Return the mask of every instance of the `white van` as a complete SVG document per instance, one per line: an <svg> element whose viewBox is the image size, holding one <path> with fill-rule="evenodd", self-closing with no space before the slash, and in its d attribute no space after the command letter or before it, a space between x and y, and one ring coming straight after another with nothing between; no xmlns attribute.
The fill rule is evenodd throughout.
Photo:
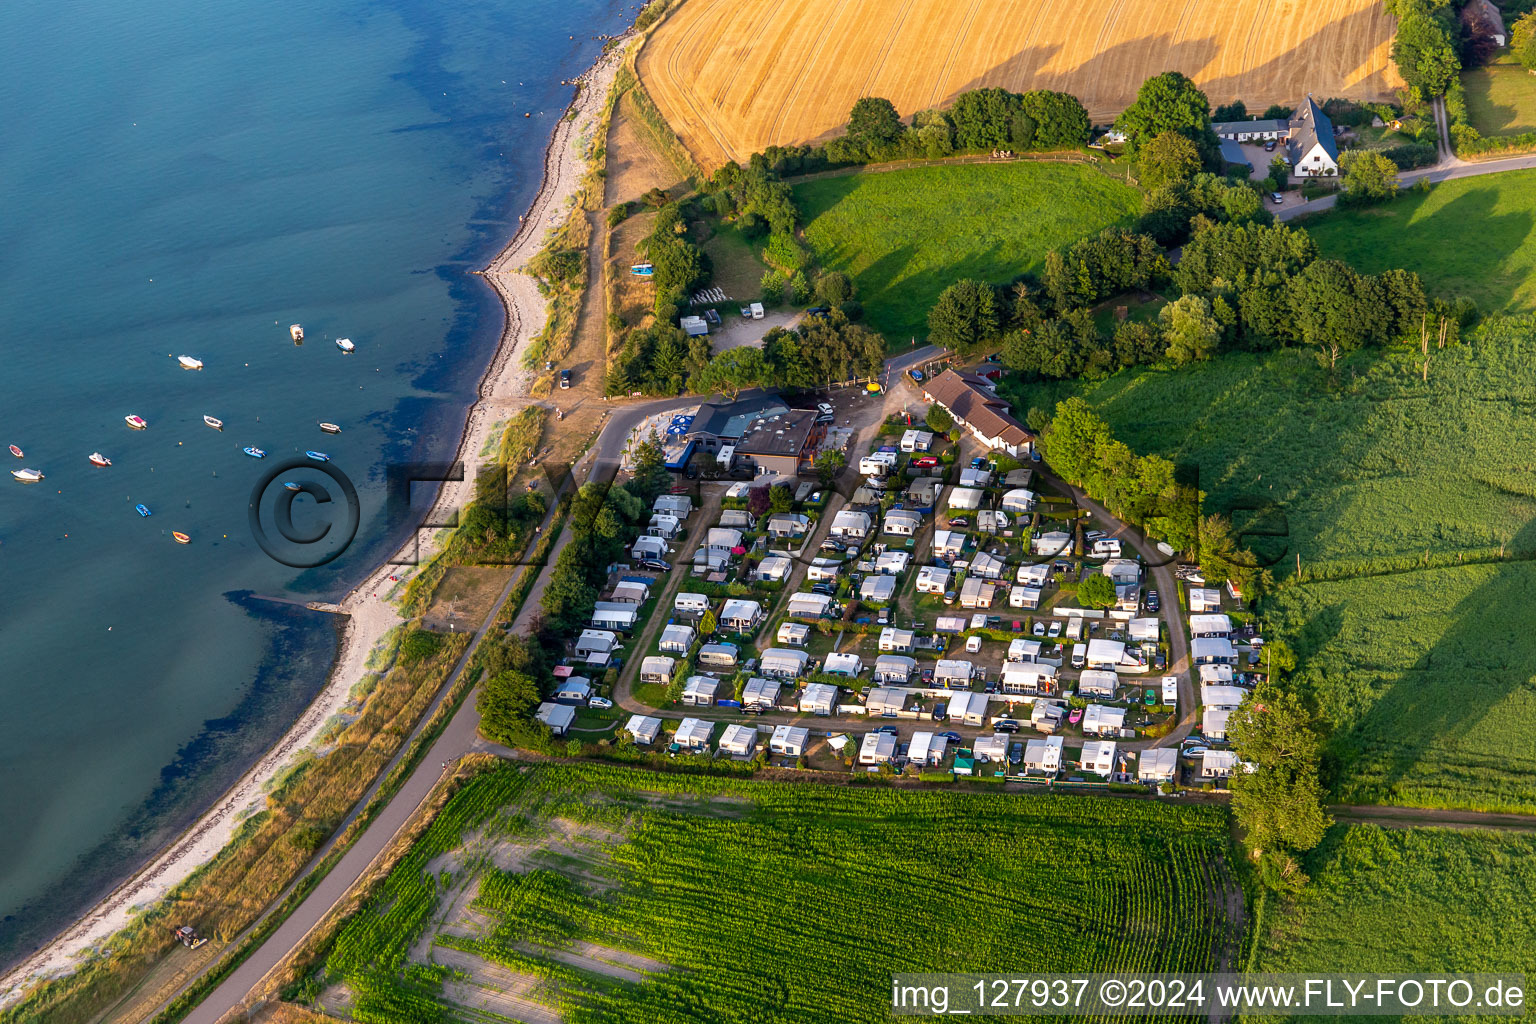
<svg viewBox="0 0 1536 1024"><path fill-rule="evenodd" d="M1081 669L1085 667L1087 654L1087 645L1084 643L1076 643L1073 647L1071 655L1071 666L1075 669Z"/></svg>

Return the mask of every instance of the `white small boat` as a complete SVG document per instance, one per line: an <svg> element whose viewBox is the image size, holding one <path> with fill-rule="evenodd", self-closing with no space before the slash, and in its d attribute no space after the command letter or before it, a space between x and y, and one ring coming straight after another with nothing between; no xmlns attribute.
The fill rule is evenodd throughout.
<svg viewBox="0 0 1536 1024"><path fill-rule="evenodd" d="M12 471L12 476L17 480L24 483L35 483L40 481L44 478L44 474L37 470L28 468Z"/></svg>
<svg viewBox="0 0 1536 1024"><path fill-rule="evenodd" d="M341 431L341 427L334 423L321 421L318 425L320 429L327 434L339 434Z"/></svg>
<svg viewBox="0 0 1536 1024"><path fill-rule="evenodd" d="M222 430L223 426L223 421L215 417L208 415L204 415L203 420L205 424L214 429L218 430Z"/></svg>
<svg viewBox="0 0 1536 1024"><path fill-rule="evenodd" d="M130 428L137 430L143 430L147 428L147 421L142 417L135 414L125 415L125 421Z"/></svg>
<svg viewBox="0 0 1536 1024"><path fill-rule="evenodd" d="M304 331L302 325L298 324L292 324L289 329L292 340L296 343L302 342L304 335Z"/></svg>
<svg viewBox="0 0 1536 1024"><path fill-rule="evenodd" d="M112 464L110 459L98 452L94 452L87 458L92 464L99 467L110 467Z"/></svg>
<svg viewBox="0 0 1536 1024"><path fill-rule="evenodd" d="M341 338L336 341L337 347L345 353L352 354L355 350L355 344L349 339L345 338Z"/></svg>
<svg viewBox="0 0 1536 1024"><path fill-rule="evenodd" d="M178 362L181 368L188 370L202 370L204 366L203 362L199 359L186 355L182 355L178 357Z"/></svg>

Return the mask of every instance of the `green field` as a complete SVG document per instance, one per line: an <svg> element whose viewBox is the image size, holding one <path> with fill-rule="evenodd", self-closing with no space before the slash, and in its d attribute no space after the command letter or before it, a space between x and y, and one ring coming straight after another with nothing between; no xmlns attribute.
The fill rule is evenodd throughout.
<svg viewBox="0 0 1536 1024"><path fill-rule="evenodd" d="M1507 54L1496 62L1464 73L1462 78L1468 115L1471 124L1485 137L1515 135L1536 130L1536 76L1531 75L1515 58Z"/></svg>
<svg viewBox="0 0 1536 1024"><path fill-rule="evenodd" d="M1482 313L1536 311L1536 170L1521 170L1443 182L1427 193L1412 192L1385 205L1330 212L1301 222L1324 256L1345 261L1362 273L1378 273L1398 267L1418 272L1430 293L1450 300L1464 295L1475 300Z"/></svg>
<svg viewBox="0 0 1536 1024"><path fill-rule="evenodd" d="M502 766L469 782L361 912L346 923L321 966L293 995L331 1006L343 988L354 1020L395 1024L467 1018L459 1006L507 1014L484 1002L491 987L511 985L506 972L540 983L535 997L573 1022L710 1020L804 1022L888 1020L892 971L1210 970L1239 956L1242 928L1227 913L1242 906L1241 891L1226 873L1227 819L1224 808L1134 800L750 782L587 765ZM616 977L585 956L645 972Z"/></svg>
<svg viewBox="0 0 1536 1024"><path fill-rule="evenodd" d="M1198 475L1208 508L1286 536L1249 538L1248 545L1267 552L1282 588L1261 609L1271 628L1293 640L1303 661L1295 682L1311 691L1334 730L1329 740L1337 796L1346 801L1536 809L1536 657L1530 639L1536 624L1536 452L1536 384L1528 370L1536 354L1530 317L1487 325L1475 342L1434 352L1428 385L1420 381L1409 357L1364 351L1342 366L1336 383L1303 351L1228 356L1182 371L1125 373L1095 384L1025 388L1019 405L1052 408L1055 399L1076 389L1139 451L1169 456Z"/></svg>
<svg viewBox="0 0 1536 1024"><path fill-rule="evenodd" d="M1536 835L1435 829L1392 830L1369 826L1335 826L1305 864L1313 882L1295 904L1269 913L1254 965L1257 970L1282 972L1329 971L1368 973L1536 971L1536 906L1529 897L1536 888Z"/></svg>
<svg viewBox="0 0 1536 1024"><path fill-rule="evenodd" d="M926 336L926 313L941 290L967 276L1000 284L1041 267L1046 253L1112 225L1128 223L1141 210L1138 191L1090 167L1066 163L1019 162L1004 164L952 165L825 178L797 185L793 191L805 226L805 238L823 268L847 271L854 279L870 326L884 334L893 346Z"/></svg>

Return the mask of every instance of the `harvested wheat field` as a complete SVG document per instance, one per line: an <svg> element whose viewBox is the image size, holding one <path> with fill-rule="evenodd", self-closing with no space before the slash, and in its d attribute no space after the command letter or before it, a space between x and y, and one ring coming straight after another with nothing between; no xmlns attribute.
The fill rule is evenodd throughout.
<svg viewBox="0 0 1536 1024"><path fill-rule="evenodd" d="M1096 122L1107 122L1130 102L1142 80L1167 70L1180 70L1200 84L1214 105L1241 98L1253 110L1275 103L1293 104L1304 94L1384 100L1400 82L1388 56L1395 23L1375 0L1078 0L684 0L644 46L639 59L639 74L658 107L700 164L709 169L772 145L820 140L843 124L855 99L872 94L890 99L902 114L947 104L962 91L984 86L1068 91L1080 98Z"/></svg>

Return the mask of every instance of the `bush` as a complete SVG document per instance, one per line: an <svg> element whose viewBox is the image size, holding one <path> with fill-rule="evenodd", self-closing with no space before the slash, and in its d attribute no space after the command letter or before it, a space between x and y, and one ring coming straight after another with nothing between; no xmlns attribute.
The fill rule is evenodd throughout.
<svg viewBox="0 0 1536 1024"><path fill-rule="evenodd" d="M622 201L609 210L607 217L607 224L609 228L613 228L619 225L629 217L630 213L630 201Z"/></svg>

